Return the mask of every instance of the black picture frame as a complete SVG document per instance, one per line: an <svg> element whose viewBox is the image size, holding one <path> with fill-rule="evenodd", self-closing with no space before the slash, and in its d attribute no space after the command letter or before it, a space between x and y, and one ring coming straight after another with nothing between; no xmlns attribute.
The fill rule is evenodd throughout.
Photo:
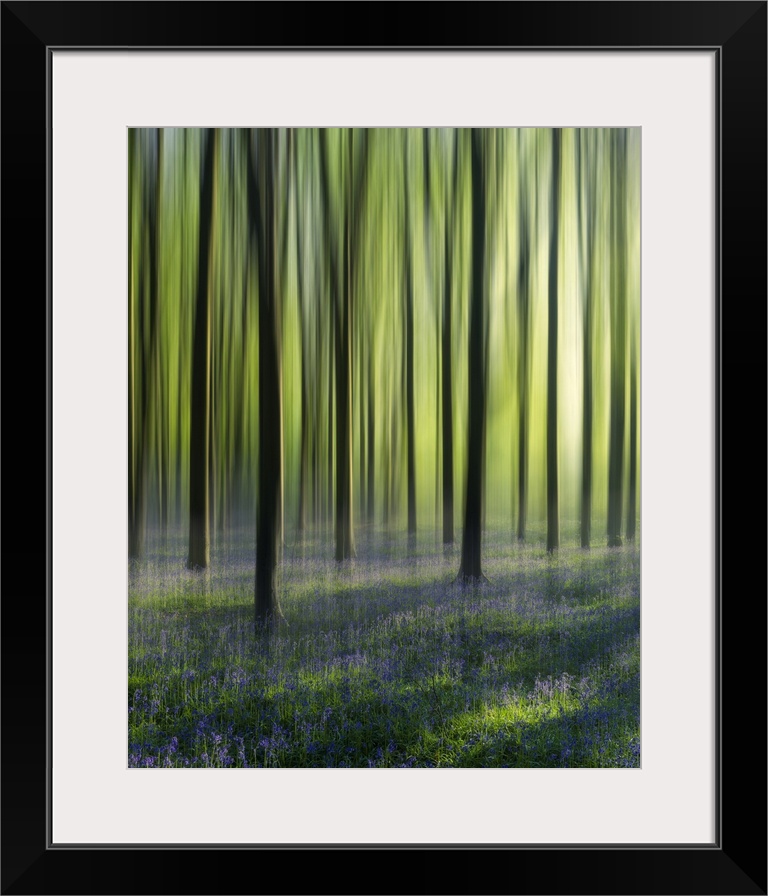
<svg viewBox="0 0 768 896"><path fill-rule="evenodd" d="M213 848L160 846L57 848L50 845L51 466L51 376L49 64L52 48L339 47L337 11L321 4L2 2L2 284L5 360L3 466L7 491L3 517L5 568L2 608L2 894L277 893L364 893L763 894L767 892L765 501L766 423L766 2L611 2L514 2L424 7L376 4L354 6L356 48L378 52L388 48L713 49L718 58L718 210L716 399L717 534L717 779L716 840L712 846L519 846L478 848L446 846Z"/></svg>

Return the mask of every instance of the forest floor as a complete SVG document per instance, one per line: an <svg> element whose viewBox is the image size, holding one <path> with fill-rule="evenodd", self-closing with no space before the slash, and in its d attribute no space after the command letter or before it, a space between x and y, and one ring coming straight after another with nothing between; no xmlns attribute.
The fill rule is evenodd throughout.
<svg viewBox="0 0 768 896"><path fill-rule="evenodd" d="M542 539L521 546L499 528L484 535L484 570L489 582L474 587L455 584L460 542L446 549L423 536L407 548L405 537L359 532L356 560L337 564L327 538L286 545L280 568L280 602L287 623L267 638L254 636L254 540L236 537L213 551L211 569L204 573L186 571L184 537L169 538L165 547L129 569L128 753L130 767L640 767L640 551L638 545L588 550L566 546L548 556Z"/></svg>

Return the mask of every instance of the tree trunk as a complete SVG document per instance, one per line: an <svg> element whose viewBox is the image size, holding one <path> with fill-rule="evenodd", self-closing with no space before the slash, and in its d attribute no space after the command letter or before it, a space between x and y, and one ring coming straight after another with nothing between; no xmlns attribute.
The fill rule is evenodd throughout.
<svg viewBox="0 0 768 896"><path fill-rule="evenodd" d="M630 371L629 392L630 409L629 432L629 468L626 531L626 537L628 541L634 541L636 530L637 500L637 433L638 421L637 398L637 372L636 347L634 333L630 333L630 350L629 367Z"/></svg>
<svg viewBox="0 0 768 896"><path fill-rule="evenodd" d="M328 361L327 374L328 378L327 391L328 396L327 417L327 479L326 502L326 519L333 517L334 499L334 406L335 382L333 369L335 358L335 342L334 333L335 325L332 319L328 324ZM332 294L330 300L332 304L336 302L335 286L332 282L331 286ZM332 310L331 319L336 312Z"/></svg>
<svg viewBox="0 0 768 896"><path fill-rule="evenodd" d="M446 213L444 244L444 282L441 360L442 416L442 441L443 453L442 476L443 539L443 544L452 544L454 540L454 470L453 447L453 361L452 308L453 302L452 289L453 255L455 248L454 226L458 179L458 129L454 129L451 194L446 201L446 208L450 202L451 214Z"/></svg>
<svg viewBox="0 0 768 896"><path fill-rule="evenodd" d="M369 522L373 522L375 518L374 488L375 484L375 415L374 360L373 344L371 344L369 352L368 393L368 405L367 409L368 431L367 446L368 450L367 469L367 515Z"/></svg>
<svg viewBox="0 0 768 896"><path fill-rule="evenodd" d="M580 531L582 548L589 548L591 540L592 492L593 420L592 340L592 280L590 271L586 279L583 361L583 440Z"/></svg>
<svg viewBox="0 0 768 896"><path fill-rule="evenodd" d="M522 141L518 130L519 243L517 304L518 340L518 478L517 540L524 541L526 528L528 463L528 435L530 324L530 288L531 224L528 205L528 170L522 166Z"/></svg>
<svg viewBox="0 0 768 896"><path fill-rule="evenodd" d="M309 447L310 411L309 390L310 386L309 351L309 339L307 333L306 311L304 299L304 273L302 231L299 215L300 211L298 200L299 185L298 176L298 147L292 156L292 170L294 181L294 209L296 216L295 236L297 260L297 299L299 319L301 361L301 395L299 471L299 488L297 518L297 529L301 534L305 531L307 523L307 500L309 473Z"/></svg>
<svg viewBox="0 0 768 896"><path fill-rule="evenodd" d="M140 341L137 337L142 331L143 278L139 277L139 299L135 296L134 260L133 221L137 215L144 216L143 198L137 209L135 200L134 173L137 153L138 131L132 128L129 132L129 196L130 202L129 219L129 306L128 351L129 355L128 410L129 456L128 477L129 499L129 534L128 555L130 559L140 559L143 553L144 539L144 491L142 482L143 474L141 459L141 431L140 422L142 418L140 377L142 367L137 357ZM139 253L139 270L141 254Z"/></svg>
<svg viewBox="0 0 768 896"><path fill-rule="evenodd" d="M621 523L623 500L625 407L625 287L624 279L625 223L626 210L624 184L625 175L624 136L623 131L617 129L613 136L612 171L612 183L613 191L612 212L614 243L612 259L612 284L610 308L611 331L610 384L610 421L607 541L609 547L622 546Z"/></svg>
<svg viewBox="0 0 768 896"><path fill-rule="evenodd" d="M559 548L559 493L558 470L558 427L557 422L558 408L557 385L558 318L558 252L561 130L554 128L552 138L552 179L550 209L550 228L548 306L548 363L547 400L547 551L551 552Z"/></svg>
<svg viewBox="0 0 768 896"><path fill-rule="evenodd" d="M301 428L299 464L300 468L297 519L297 528L300 533L305 532L307 521L307 501L309 470L309 443L310 411L309 396L308 343L305 334L305 324L303 318L303 309L301 275L297 287L299 306L299 312L302 318L300 325L301 329L301 411L300 424Z"/></svg>
<svg viewBox="0 0 768 896"><path fill-rule="evenodd" d="M404 197L405 219L404 231L405 281L405 339L406 361L406 438L407 460L407 529L409 537L416 536L416 483L415 460L415 418L414 395L414 328L413 291L412 287L410 218L409 209L410 202L408 176L408 133L406 129L405 133L404 170Z"/></svg>
<svg viewBox="0 0 768 896"><path fill-rule="evenodd" d="M282 468L282 397L280 347L280 308L276 289L273 136L271 129L258 129L258 178L253 175L253 159L249 159L249 210L251 214L251 230L257 241L258 250L259 310L259 451L256 541L255 618L257 626L269 626L284 620L278 599L277 580L280 533L280 488Z"/></svg>
<svg viewBox="0 0 768 896"><path fill-rule="evenodd" d="M596 180L597 149L591 137L592 146L584 145L584 132L580 129L578 133L578 143L579 235L580 257L584 267L583 301L584 305L583 328L583 419L582 423L583 439L580 520L581 548L590 549L591 541L593 438L593 311L594 306L593 291L593 278L595 234L596 198L595 194ZM586 248L582 227L581 204L583 200L586 217ZM586 178L582 174L586 167Z"/></svg>
<svg viewBox="0 0 768 896"><path fill-rule="evenodd" d="M330 260L331 274L334 342L336 410L336 489L335 512L335 559L340 562L355 557L352 514L352 448L351 295L353 277L351 268L352 192L352 131L349 132L349 145L346 193L342 213L342 270L340 274L336 241L332 237L326 140L326 131L320 130L320 161L322 201L325 217L325 238L326 252Z"/></svg>
<svg viewBox="0 0 768 896"><path fill-rule="evenodd" d="M350 224L346 214L344 227L343 272L342 295L337 295L335 304L336 340L336 546L335 560L342 561L355 557L352 524L352 407L351 340L350 313L351 309L350 258Z"/></svg>
<svg viewBox="0 0 768 896"><path fill-rule="evenodd" d="M484 281L485 237L485 189L482 153L483 132L478 129L471 129L472 249L468 379L469 383L468 420L468 438L466 494L459 580L469 582L484 579L481 564L481 540L486 418L485 340L486 333Z"/></svg>
<svg viewBox="0 0 768 896"><path fill-rule="evenodd" d="M452 544L454 540L454 499L452 381L452 290L451 277L452 273L450 260L452 248L450 244L448 220L446 221L444 255L444 293L442 331L442 438L443 454L442 479L443 544Z"/></svg>
<svg viewBox="0 0 768 896"><path fill-rule="evenodd" d="M206 569L210 563L209 496L210 406L210 346L211 332L209 286L209 267L211 246L215 144L217 139L215 129L207 129L202 136L202 170L198 256L198 274L193 341L190 439L190 515L188 569Z"/></svg>

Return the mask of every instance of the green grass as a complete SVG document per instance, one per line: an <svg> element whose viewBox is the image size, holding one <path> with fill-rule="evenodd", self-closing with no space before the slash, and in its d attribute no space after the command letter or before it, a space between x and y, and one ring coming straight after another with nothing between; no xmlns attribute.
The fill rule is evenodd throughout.
<svg viewBox="0 0 768 896"><path fill-rule="evenodd" d="M280 600L288 625L267 638L255 636L253 620L254 560L247 535L214 554L212 570L203 574L185 571L183 538L129 572L129 764L133 766L246 767L637 767L639 763L640 652L639 641L639 550L634 546L586 551L566 547L550 557L539 543L521 546L499 533L485 541L487 585L470 589L455 584L459 547L443 552L425 539L407 550L377 534L358 538L358 560L336 565L330 547L317 540L286 549L281 568Z"/></svg>

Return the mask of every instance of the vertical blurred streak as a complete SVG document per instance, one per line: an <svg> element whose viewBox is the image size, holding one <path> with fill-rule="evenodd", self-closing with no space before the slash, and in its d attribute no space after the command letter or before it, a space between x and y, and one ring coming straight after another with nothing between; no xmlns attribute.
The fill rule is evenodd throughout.
<svg viewBox="0 0 768 896"><path fill-rule="evenodd" d="M323 362L323 319L322 310L325 293L325 283L324 272L321 268L322 226L318 226L319 209L317 199L317 161L318 157L316 128L309 131L309 156L311 191L311 217L313 238L310 245L311 263L315 293L313 305L314 331L315 337L313 346L314 356L313 410L314 418L312 452L312 469L314 504L314 520L316 527L325 522L325 493L321 468L323 458L322 451L325 433L325 418L322 412Z"/></svg>
<svg viewBox="0 0 768 896"><path fill-rule="evenodd" d="M334 512L334 418L334 395L338 388L338 384L334 382L334 362L340 350L337 346L338 338L335 332L338 318L339 284L337 249L334 230L331 223L331 219L327 139L327 130L322 128L319 132L319 155L324 254L330 268L331 312L328 324L328 418L327 422L328 444L328 483L327 500L329 516L333 517L336 530L338 526ZM335 409L337 417L340 411L337 405ZM341 446L336 445L336 452L341 451ZM338 549L338 531L335 532Z"/></svg>
<svg viewBox="0 0 768 896"><path fill-rule="evenodd" d="M242 460L241 450L242 428L242 419L244 415L242 387L244 374L240 361L242 340L246 328L242 325L238 338L235 314L238 309L242 318L242 305L245 300L244 289L239 291L240 310L236 307L235 277L239 267L237 231L237 207L236 198L238 194L236 176L239 167L237 131L229 131L228 174L229 228L230 287L232 302L232 313L229 320L228 337L228 369L227 373L231 391L231 411L229 416L228 437L229 448L228 453L229 460L226 472L226 485L228 514L227 525L231 527L234 514L238 511L236 505L238 490L237 486Z"/></svg>
<svg viewBox="0 0 768 896"><path fill-rule="evenodd" d="M156 132L155 178L150 223L150 288L154 293L153 302L154 330L151 362L152 368L153 391L152 395L155 461L157 480L157 492L163 544L165 544L167 533L167 474L165 468L164 421L165 416L163 379L161 368L161 341L165 333L161 332L162 317L160 311L162 305L165 301L165 296L161 296L162 265L160 255L161 242L160 215L163 181L162 175L163 157L164 129L158 128Z"/></svg>
<svg viewBox="0 0 768 896"><path fill-rule="evenodd" d="M209 268L213 249L212 228L214 157L217 142L215 129L207 129L201 137L201 179L197 282L192 354L192 380L190 414L190 500L188 569L206 569L210 563L209 497L210 395L211 360L210 355L211 323Z"/></svg>
<svg viewBox="0 0 768 896"><path fill-rule="evenodd" d="M297 531L304 534L307 524L307 498L309 474L309 438L310 434L309 387L310 370L304 288L305 274L303 232L304 215L298 200L304 194L299 188L298 144L292 154L292 174L294 183L293 204L296 219L295 228L295 241L298 271L297 282L297 297L299 321L299 333L301 362L300 409L299 488L297 514Z"/></svg>
<svg viewBox="0 0 768 896"><path fill-rule="evenodd" d="M347 214L347 227L346 306L344 310L346 390L345 394L346 416L344 435L346 446L345 464L343 469L344 481L343 522L344 560L356 555L354 535L353 510L354 501L353 494L353 385L352 368L353 352L354 318L361 303L359 295L360 286L359 265L363 209L368 189L368 164L369 142L367 129L359 129L359 152L354 151L354 130L350 129L348 133Z"/></svg>
<svg viewBox="0 0 768 896"><path fill-rule="evenodd" d="M158 156L156 148L152 159L149 150L145 152L142 166L141 219L142 225L146 221L148 272L143 271L143 252L140 257L139 272L140 277L138 311L135 315L136 342L130 348L138 350L138 408L134 411L130 422L134 433L135 454L133 479L129 486L132 493L131 516L129 520L129 558L139 559L144 555L146 538L148 481L152 459L153 436L157 430L156 411L156 386L158 378L157 345L158 315L157 224ZM142 242L145 228L141 226ZM143 134L148 143L152 138ZM133 390L135 399L135 376Z"/></svg>
<svg viewBox="0 0 768 896"><path fill-rule="evenodd" d="M216 149L214 163L214 175L210 272L209 309L210 330L209 339L210 367L209 390L209 461L208 465L209 485L209 531L214 544L218 541L222 511L221 470L226 447L222 437L223 422L226 412L224 394L222 333L226 308L222 249L225 237L222 227L221 205L222 201L221 164L221 142L223 138L221 129L216 129Z"/></svg>
<svg viewBox="0 0 768 896"><path fill-rule="evenodd" d="M129 165L128 186L129 194L128 269L129 299L128 346L129 373L128 384L128 417L129 451L128 485L129 493L129 512L128 529L129 533L128 554L129 558L138 558L140 554L140 542L137 530L137 495L138 467L136 395L136 340L137 318L134 269L135 265L133 232L135 218L138 213L136 208L137 202L136 190L134 181L136 162L138 130L131 128L128 133L128 149Z"/></svg>
<svg viewBox="0 0 768 896"><path fill-rule="evenodd" d="M517 301L518 356L517 360L518 374L518 482L517 537L519 542L525 539L527 504L528 458L528 432L531 322L530 303L531 279L531 234L532 228L529 213L529 167L523 164L523 130L518 130L518 268Z"/></svg>
<svg viewBox="0 0 768 896"><path fill-rule="evenodd" d="M149 286L148 290L149 302L149 355L147 369L144 454L145 477L147 481L146 515L149 522L154 498L159 498L161 494L160 483L159 452L158 399L159 377L158 350L160 317L158 297L158 187L159 178L161 129L153 129L154 141L154 149L152 163L152 180L148 187L148 228Z"/></svg>
<svg viewBox="0 0 768 896"><path fill-rule="evenodd" d="M407 453L407 514L408 536L414 536L416 532L415 461L415 418L414 395L414 332L414 321L411 250L409 173L408 152L409 136L407 128L404 132L403 157L404 183L404 218L403 239L404 260L405 344L406 437Z"/></svg>
<svg viewBox="0 0 768 896"><path fill-rule="evenodd" d="M579 233L580 261L583 267L583 423L582 480L581 485L580 528L581 548L590 548L591 538L593 441L593 361L594 273L596 245L596 211L597 207L596 190L597 150L595 132L580 129L578 133L577 156L579 211ZM586 224L582 224L581 206L583 202L585 212Z"/></svg>
<svg viewBox="0 0 768 896"><path fill-rule="evenodd" d="M442 450L443 456L442 475L443 544L451 544L454 540L454 471L453 448L453 408L452 307L452 281L456 248L455 225L458 184L458 129L453 130L453 150L450 173L450 188L445 203L444 264L442 339L442 366L441 370L442 388Z"/></svg>
<svg viewBox="0 0 768 896"><path fill-rule="evenodd" d="M367 461L367 517L369 522L373 523L375 516L375 439L376 435L375 418L375 376L373 327L371 323L369 339L368 368L368 384L367 419L368 426L367 439L368 456Z"/></svg>
<svg viewBox="0 0 768 896"><path fill-rule="evenodd" d="M366 383L366 480L365 516L372 533L375 516L375 498L376 378L375 356L376 334L376 311L381 298L381 280L379 268L381 253L381 244L384 238L384 224L381 213L381 182L377 155L381 150L380 131L374 130L370 133L372 161L372 187L376 200L373 212L373 218L377 225L372 227L368 247L370 255L367 282L365 307L367 315L365 328L361 328L361 333L364 337L367 360L361 345L361 371L367 367L365 371Z"/></svg>
<svg viewBox="0 0 768 896"><path fill-rule="evenodd" d="M472 243L470 318L468 349L468 438L465 511L460 565L458 581L470 582L484 579L481 563L481 541L486 423L486 361L485 357L486 313L485 278L486 210L484 155L484 130L473 128L469 136L471 147Z"/></svg>
<svg viewBox="0 0 768 896"><path fill-rule="evenodd" d="M342 176L342 266L337 284L335 308L336 346L336 427L336 561L342 561L354 557L355 552L352 535L352 449L351 314L352 289L351 258L352 253L351 210L353 183L352 170L353 148L353 130L347 129L342 135L341 155L344 160L344 139L346 135L346 170Z"/></svg>
<svg viewBox="0 0 768 896"><path fill-rule="evenodd" d="M431 133L429 128L423 128L422 133L423 202L424 208L424 225L423 229L424 247L424 260L427 288L427 301L424 302L425 312L428 306L429 298L433 293L434 273L433 234L431 199L431 147L430 149ZM440 469L440 418L441 398L440 375L440 317L441 309L439 300L434 300L434 310L436 322L435 365L434 369L435 379L435 440L434 465L435 525L439 524L441 480Z"/></svg>
<svg viewBox="0 0 768 896"><path fill-rule="evenodd" d="M364 312L368 303L361 300L363 296L370 297L370 285L366 277L365 282L361 289L358 283L359 293L355 304L354 333L356 364L356 382L358 401L358 433L359 445L357 461L359 471L358 496L358 512L361 519L365 519L367 515L366 498L366 421L366 394L365 381L366 367L363 357L364 343Z"/></svg>
<svg viewBox="0 0 768 896"><path fill-rule="evenodd" d="M275 267L276 263L274 195L274 130L259 128L257 148L251 133L251 157L248 164L248 199L251 246L257 249L259 290L258 303L259 332L258 377L259 408L258 443L259 447L256 537L255 616L257 629L261 626L270 627L283 619L278 597L277 583L280 531L280 490L283 450L283 427L280 349L280 303L276 288ZM258 174L253 176L253 155L257 157Z"/></svg>
<svg viewBox="0 0 768 896"><path fill-rule="evenodd" d="M613 225L612 267L610 311L611 345L610 376L610 424L607 541L609 547L622 546L621 523L623 503L625 407L626 363L626 294L625 271L626 234L626 129L616 129L612 136L611 178L612 194L611 212Z"/></svg>
<svg viewBox="0 0 768 896"><path fill-rule="evenodd" d="M335 456L335 393L336 389L334 373L335 341L333 322L333 309L332 307L325 323L327 335L326 345L327 355L327 392L328 400L326 422L327 463L326 467L327 475L327 487L325 491L325 519L333 521L334 512ZM326 226L330 226L328 217L326 212ZM327 249L325 254L327 259L331 249ZM332 289L331 283L326 283L326 288ZM330 304L334 301L333 295L331 295Z"/></svg>
<svg viewBox="0 0 768 896"><path fill-rule="evenodd" d="M318 424L317 397L320 391L319 348L311 339L313 318L312 309L318 306L318 285L314 261L317 255L317 247L312 247L313 266L309 284L313 294L312 301L307 301L307 254L309 239L312 235L315 211L312 199L312 177L313 145L311 132L301 132L306 137L300 144L297 132L293 156L294 202L296 220L297 294L301 356L301 428L299 454L299 488L297 522L299 532L304 532L307 527L310 507L317 523L318 501L317 489L319 473L317 467ZM318 324L315 319L315 339L320 340ZM306 221L309 213L309 227Z"/></svg>
<svg viewBox="0 0 768 896"><path fill-rule="evenodd" d="M558 257L561 130L552 129L552 175L550 205L550 235L549 258L548 311L547 415L547 551L551 552L559 548L559 492L558 469L558 424L557 363L558 341Z"/></svg>
<svg viewBox="0 0 768 896"><path fill-rule="evenodd" d="M629 399L630 403L629 440L629 468L627 510L626 537L628 541L634 541L636 533L638 475L638 337L638 311L635 299L636 294L634 291L627 297L629 318L628 325L629 357ZM633 149L631 156L627 147L627 165L626 178L631 176L634 184L637 169L635 163L638 131L627 131L627 142L632 137ZM629 189L627 189L627 205L634 213L635 207L629 198ZM637 226L634 214L632 220L633 228ZM635 194L633 189L633 199Z"/></svg>
<svg viewBox="0 0 768 896"><path fill-rule="evenodd" d="M275 281L277 294L279 298L278 310L282 319L283 310L286 300L288 277L288 226L290 218L290 202L293 143L293 129L282 129L275 132L275 148L279 147L281 142L285 143L283 173L283 189L285 194L280 204L282 215L280 230L280 244L276 251L279 255L279 265L276 261ZM282 455L283 461L280 468L279 489L278 531L279 547L281 552L285 542L285 435L284 421L281 436L283 443ZM273 177L277 179L278 161L276 158L273 163ZM282 320L278 332L278 339L282 342ZM276 208L274 214L276 228L278 214ZM282 371L280 377L280 388L282 393ZM284 133L284 140L280 140L280 133ZM281 353L280 364L282 365L283 359Z"/></svg>
<svg viewBox="0 0 768 896"><path fill-rule="evenodd" d="M336 297L337 266L336 249L331 222L330 197L328 184L327 129L319 129L318 134L319 165L320 181L323 255L327 266L323 276L324 288L331 290L331 314L324 315L327 335L325 346L327 353L327 391L328 401L326 421L326 463L327 479L324 491L324 519L328 520L333 518L334 499L334 399L335 392L334 371L335 344L333 320Z"/></svg>
<svg viewBox="0 0 768 896"><path fill-rule="evenodd" d="M187 184L188 148L188 128L180 130L182 147L181 152L180 225L180 258L179 303L180 318L184 316L182 310L186 304L188 255L186 246L187 240L187 216L188 212L186 194ZM182 396L182 389L186 379L184 371L186 361L184 348L186 344L186 331L179 337L177 378L179 391L176 406L176 419L177 459L176 474L180 480L185 481L185 469L187 458L187 445L182 437L184 433L184 416ZM181 484L177 491L176 513L180 519L186 498L186 490ZM179 325L180 330L182 325L180 320Z"/></svg>
<svg viewBox="0 0 768 896"><path fill-rule="evenodd" d="M629 466L626 529L626 535L627 541L633 541L636 533L637 498L637 467L638 463L637 450L638 413L637 400L637 352L635 338L634 327L630 327L629 337L629 399L630 403L629 416ZM634 324L634 316L630 319Z"/></svg>

